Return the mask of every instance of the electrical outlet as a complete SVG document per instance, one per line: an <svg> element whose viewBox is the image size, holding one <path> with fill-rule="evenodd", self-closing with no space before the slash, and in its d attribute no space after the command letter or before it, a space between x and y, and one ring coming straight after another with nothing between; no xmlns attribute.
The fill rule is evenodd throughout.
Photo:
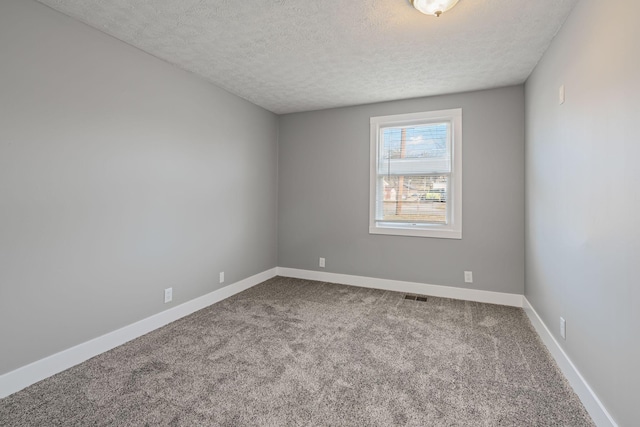
<svg viewBox="0 0 640 427"><path fill-rule="evenodd" d="M168 288L164 290L164 303L168 303L172 301L172 288Z"/></svg>
<svg viewBox="0 0 640 427"><path fill-rule="evenodd" d="M220 272L219 275L219 283L224 283L225 279L224 272Z"/></svg>
<svg viewBox="0 0 640 427"><path fill-rule="evenodd" d="M464 279L465 283L473 283L473 278L472 271L464 271Z"/></svg>
<svg viewBox="0 0 640 427"><path fill-rule="evenodd" d="M562 317L560 317L560 334L563 339L566 339L566 320Z"/></svg>
<svg viewBox="0 0 640 427"><path fill-rule="evenodd" d="M324 268L325 268L325 258L321 257L319 259L319 267Z"/></svg>
<svg viewBox="0 0 640 427"><path fill-rule="evenodd" d="M561 105L565 103L565 86L563 85L561 85L559 89L559 104Z"/></svg>

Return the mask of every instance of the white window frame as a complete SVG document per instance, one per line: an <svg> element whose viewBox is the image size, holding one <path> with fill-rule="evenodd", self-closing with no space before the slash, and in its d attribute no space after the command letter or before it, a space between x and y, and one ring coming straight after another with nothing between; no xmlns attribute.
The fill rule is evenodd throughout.
<svg viewBox="0 0 640 427"><path fill-rule="evenodd" d="M454 239L462 239L462 108L454 109L374 117L370 117L370 211L369 234L377 234ZM451 170L447 197L448 209L447 224L402 224L386 222L376 220L378 185L378 156L382 130L389 127L430 124L431 123L449 122L451 126Z"/></svg>

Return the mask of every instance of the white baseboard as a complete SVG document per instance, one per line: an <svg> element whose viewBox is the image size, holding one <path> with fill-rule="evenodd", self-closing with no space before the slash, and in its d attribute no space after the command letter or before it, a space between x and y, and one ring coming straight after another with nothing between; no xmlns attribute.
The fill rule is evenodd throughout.
<svg viewBox="0 0 640 427"><path fill-rule="evenodd" d="M573 363L564 351L541 318L525 297L523 297L523 307L532 324L545 345L555 360L561 370L578 396L595 423L599 427L617 427L617 424L610 414Z"/></svg>
<svg viewBox="0 0 640 427"><path fill-rule="evenodd" d="M172 322L243 291L276 276L277 268L273 268L237 282L154 315L119 329L32 363L0 376L0 398L10 395L28 386L85 361L93 357L141 336Z"/></svg>
<svg viewBox="0 0 640 427"><path fill-rule="evenodd" d="M216 303L265 281L277 275L296 278L321 281L355 286L418 294L519 307L523 307L533 325L594 421L598 426L617 427L616 423L550 332L547 327L527 300L521 295L410 282L281 267L277 267L255 275L124 327L22 367L0 376L0 399L39 381L69 368L199 310Z"/></svg>
<svg viewBox="0 0 640 427"><path fill-rule="evenodd" d="M316 271L278 267L278 275L288 277L328 282L370 288L425 295L503 305L518 307L522 307L522 295L446 286L434 285L412 282L367 277Z"/></svg>

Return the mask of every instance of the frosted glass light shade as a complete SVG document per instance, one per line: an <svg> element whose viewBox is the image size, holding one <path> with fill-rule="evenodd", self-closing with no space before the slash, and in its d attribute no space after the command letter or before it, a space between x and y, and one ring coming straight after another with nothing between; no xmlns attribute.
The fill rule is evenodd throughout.
<svg viewBox="0 0 640 427"><path fill-rule="evenodd" d="M439 17L442 13L447 11L457 4L459 0L412 0L413 6L419 11L425 14Z"/></svg>

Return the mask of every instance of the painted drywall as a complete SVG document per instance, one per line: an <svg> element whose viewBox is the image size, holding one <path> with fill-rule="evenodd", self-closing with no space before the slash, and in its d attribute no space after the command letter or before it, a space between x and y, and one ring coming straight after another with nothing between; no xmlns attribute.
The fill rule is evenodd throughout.
<svg viewBox="0 0 640 427"><path fill-rule="evenodd" d="M6 372L220 288L218 273L225 270L226 285L276 266L277 224L277 119L275 115L168 64L33 1L3 0L0 4L0 294L0 374ZM163 289L173 287L173 304L163 304Z"/></svg>
<svg viewBox="0 0 640 427"><path fill-rule="evenodd" d="M524 89L522 85L491 90L285 115L280 117L279 160L278 262L280 267L318 270L318 257L326 257L326 272L511 293L524 293ZM459 240L378 235L369 234L369 117L454 108L463 108L463 238ZM473 270L474 282L471 286L464 283L463 270Z"/></svg>
<svg viewBox="0 0 640 427"><path fill-rule="evenodd" d="M634 0L611 2L603 13L601 1L583 0L576 7L526 84L526 297L545 322L591 387L621 426L637 425L640 414L640 368L640 292L635 269L640 258L640 168L637 163L640 156L640 78L640 28L637 24L640 4ZM559 337L559 320L562 315L567 321L566 341ZM558 93L560 85L565 85L566 101L560 106Z"/></svg>

